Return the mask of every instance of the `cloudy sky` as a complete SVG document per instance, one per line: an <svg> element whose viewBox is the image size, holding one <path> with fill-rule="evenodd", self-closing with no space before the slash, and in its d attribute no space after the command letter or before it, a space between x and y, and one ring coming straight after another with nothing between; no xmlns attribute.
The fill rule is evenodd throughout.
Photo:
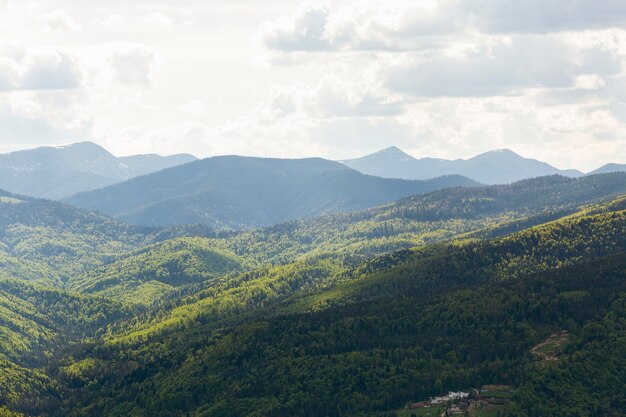
<svg viewBox="0 0 626 417"><path fill-rule="evenodd" d="M316 155L336 159L362 155L395 144L415 156L468 157L487 150L507 147L525 156L543 159L561 168L592 169L607 162L626 163L626 0L441 0L317 1L302 3L279 0L39 0L0 0L0 151L91 140L118 154L190 152L200 157L225 154L295 157Z"/></svg>

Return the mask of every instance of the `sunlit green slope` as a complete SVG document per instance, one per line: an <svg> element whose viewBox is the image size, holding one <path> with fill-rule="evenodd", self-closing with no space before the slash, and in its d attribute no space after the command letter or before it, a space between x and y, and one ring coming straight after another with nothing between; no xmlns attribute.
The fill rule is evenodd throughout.
<svg viewBox="0 0 626 417"><path fill-rule="evenodd" d="M275 304L258 297L288 286L295 275L314 282L316 274L304 263L286 266L281 280L275 268L226 286L168 316L168 331L157 330L110 338L99 348L85 352L75 368L71 361L59 371L62 378L72 369L73 381L80 386L67 401L62 415L168 415L223 416L392 415L399 406L453 389L465 389L495 382L521 386L517 400L510 404L510 415L532 415L536 409L520 400L533 392L533 386L525 383L527 373L542 372L529 350L555 329L568 330L574 343L563 364L565 376L571 361L586 361L585 350L592 349L589 326L606 326L605 321L626 319L621 300L626 289L626 213L623 199L494 240L468 240L404 251L372 259L355 268L335 273L327 285L319 281L315 290L302 288ZM611 384L624 373L607 374L597 371L600 361L592 358L586 371L595 372L597 384L594 401L578 401L575 415L594 415L596 402L603 402L609 413L619 412L623 397L616 396ZM620 364L620 325L615 336L609 331L595 335L613 340L603 359ZM240 294L241 305L232 316L216 315L215 305L233 308L232 292L254 282L255 286ZM245 313L245 296L258 307L254 315ZM76 376L76 369L89 370Z"/></svg>
<svg viewBox="0 0 626 417"><path fill-rule="evenodd" d="M145 247L116 262L97 268L77 277L68 283L69 288L80 292L105 296L130 303L147 305L170 294L174 289L192 284L198 284L242 269L246 261L205 238L177 238Z"/></svg>

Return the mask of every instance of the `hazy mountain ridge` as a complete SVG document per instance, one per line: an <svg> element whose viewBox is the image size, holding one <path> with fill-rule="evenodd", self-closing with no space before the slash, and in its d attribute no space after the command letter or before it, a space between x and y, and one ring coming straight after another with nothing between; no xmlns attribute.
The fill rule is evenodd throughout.
<svg viewBox="0 0 626 417"><path fill-rule="evenodd" d="M411 181L396 179L386 179L362 174L339 163L318 158L296 159L277 159L231 156L224 156L205 159L137 178L99 190L79 194L64 200L71 204L91 210L96 210L129 223L157 226L200 223L223 229L240 229L270 225L306 217L311 217L334 212L365 209L411 195L451 187L480 185L474 181L460 176L448 176L425 181Z"/></svg>
<svg viewBox="0 0 626 417"><path fill-rule="evenodd" d="M138 176L195 160L192 155L182 154L169 156L147 155L140 155L125 157L116 157L100 146L90 142L83 142L61 147L43 147L4 154L0 154L0 188L19 194L45 198L58 199L72 195L82 191L97 189Z"/></svg>
<svg viewBox="0 0 626 417"><path fill-rule="evenodd" d="M611 163L604 165L601 167L588 173L587 175L592 175L609 173L618 172L626 172L626 164L622 164Z"/></svg>
<svg viewBox="0 0 626 417"><path fill-rule="evenodd" d="M393 146L363 157L341 161L345 165L364 173L389 178L416 179L426 179L446 175L458 174L485 184L504 184L530 178L557 174L572 177L582 176L583 172L576 170L560 170L544 162L523 157L508 149L501 149L487 152L468 159L462 159L450 160L434 158L427 158L417 159L407 154L397 147Z"/></svg>

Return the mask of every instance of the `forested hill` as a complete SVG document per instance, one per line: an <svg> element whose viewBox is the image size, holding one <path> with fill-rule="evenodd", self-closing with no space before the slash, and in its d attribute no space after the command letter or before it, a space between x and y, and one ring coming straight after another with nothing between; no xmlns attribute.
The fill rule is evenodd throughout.
<svg viewBox="0 0 626 417"><path fill-rule="evenodd" d="M0 192L0 415L18 411L29 417L86 416L255 416L403 416L405 405L453 390L468 390L490 384L510 386L505 404L498 404L500 415L523 416L622 415L624 400L614 382L624 380L623 336L626 244L626 172L571 179L553 175L503 186L453 188L413 196L362 211L331 214L243 232L215 231L203 226L181 226L165 229L131 226L105 216L59 203ZM549 362L541 358L552 334L566 334ZM556 404L550 392L563 400Z"/></svg>
<svg viewBox="0 0 626 417"><path fill-rule="evenodd" d="M311 217L334 212L364 209L411 195L456 186L476 186L476 182L460 176L449 176L426 181L414 181L385 179L361 174L338 163L317 158L289 160L229 156L211 158L162 171L89 193L83 193L67 199L69 203L91 210L96 210L130 223L154 226L201 223L209 225L217 229L241 229L270 225L305 217Z"/></svg>
<svg viewBox="0 0 626 417"><path fill-rule="evenodd" d="M622 194L626 194L626 173L615 173L573 179L560 176L552 176L526 180L508 185L448 189L409 197L398 201L362 211L340 213L286 223L270 227L228 235L224 239L235 252L243 256L252 256L260 261L284 262L292 260L301 255L340 254L350 255L361 254L369 256L415 246L434 243L486 228L491 234L503 234L556 218L577 210L582 205L603 201Z"/></svg>
<svg viewBox="0 0 626 417"><path fill-rule="evenodd" d="M177 238L119 255L112 263L72 276L67 282L67 287L86 293L114 296L127 302L145 305L167 298L193 284L199 284L223 274L240 272L269 263L279 265L300 260L315 263L323 263L322 268L328 270L354 265L373 256L419 245L426 245L464 236L473 237L486 234L497 236L560 217L576 210L580 205L609 198L618 193L626 193L626 173L573 180L557 176L529 180L506 186L464 188L450 189L417 196L379 207L362 211L336 214L278 225L272 227L237 233L218 233L204 230L204 237L193 237L194 233L203 233L203 228L181 228L156 232L155 241L179 235L187 238Z"/></svg>
<svg viewBox="0 0 626 417"><path fill-rule="evenodd" d="M617 415L625 409L624 392L616 389L615 382L625 380L623 326L626 321L626 200L622 199L499 239L434 246L383 256L334 276L326 285L301 290L277 304L259 303L256 311L220 321L216 305L200 300L180 312L167 332L136 332L108 339L98 349L90 349L58 368L58 376L74 386L60 415L116 415L271 416L347 415L356 416L395 415L405 404L450 390L465 390L490 384L504 384L517 387L502 413L512 416ZM567 332L568 338L554 363L546 362L532 354L532 348L556 331ZM259 275L250 299L281 289L274 275ZM229 288L216 287L204 295L234 308L233 282ZM549 390L559 394L558 405L547 396L542 380L553 384ZM303 274L313 279L314 269Z"/></svg>
<svg viewBox="0 0 626 417"><path fill-rule="evenodd" d="M59 286L71 275L108 262L125 252L141 246L151 239L150 234L156 231L148 228L128 225L99 214L85 211L63 203L15 195L0 190L0 256L10 257L21 263L27 262L41 269L41 273L36 275L23 274L15 275L20 278L40 281Z"/></svg>

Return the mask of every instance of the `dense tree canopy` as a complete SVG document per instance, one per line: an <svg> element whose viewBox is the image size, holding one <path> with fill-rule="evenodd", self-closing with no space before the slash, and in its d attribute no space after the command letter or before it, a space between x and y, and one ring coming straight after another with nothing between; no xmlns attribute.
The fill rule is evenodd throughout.
<svg viewBox="0 0 626 417"><path fill-rule="evenodd" d="M365 211L331 215L243 232L219 232L198 225L158 229L135 227L58 203L4 194L0 198L0 415L15 416L404 416L405 405L453 390L465 390L497 384L513 387L499 414L520 417L559 416L622 416L626 411L626 336L626 197L625 174L612 174L573 179L546 177L505 186L445 190L413 197ZM567 335L555 346L548 344L554 334Z"/></svg>

